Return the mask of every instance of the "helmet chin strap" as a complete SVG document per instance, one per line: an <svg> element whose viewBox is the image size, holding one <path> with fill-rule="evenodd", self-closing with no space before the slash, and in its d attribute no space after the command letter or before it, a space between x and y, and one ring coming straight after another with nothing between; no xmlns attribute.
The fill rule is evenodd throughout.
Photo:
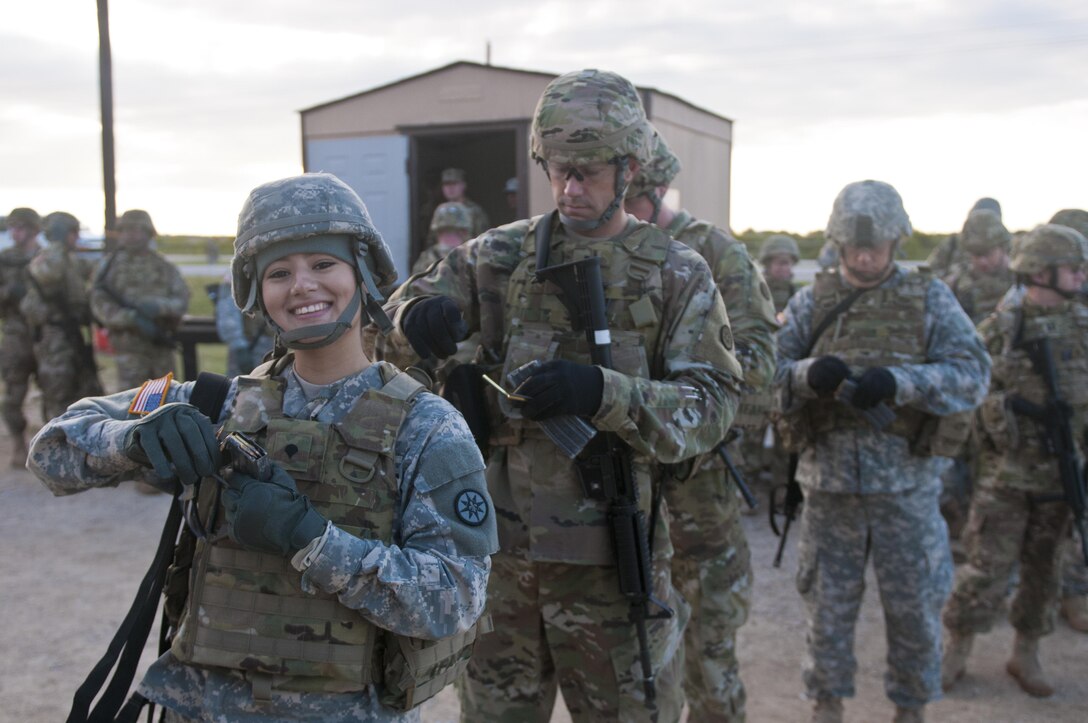
<svg viewBox="0 0 1088 723"><path fill-rule="evenodd" d="M616 172L614 185L615 195L612 201L602 214L595 220L573 219L559 211L560 219L564 226L574 231L593 231L608 223L622 205L628 184L624 176L630 162L628 156L613 159L609 162L616 166Z"/></svg>
<svg viewBox="0 0 1088 723"><path fill-rule="evenodd" d="M269 323L275 331L280 341L289 349L306 350L321 348L334 342L342 336L351 326L353 320L362 303L362 290L357 288L352 299L336 321L297 328L290 331L285 331L269 317ZM309 339L319 337L316 341L304 342L301 339Z"/></svg>
<svg viewBox="0 0 1088 723"><path fill-rule="evenodd" d="M1070 291L1062 289L1057 286L1057 268L1053 266L1049 266L1049 280L1047 284L1042 284L1034 282L1029 277L1025 277L1024 286L1035 286L1041 288L1050 290L1060 295L1067 300L1075 299L1080 297L1080 291Z"/></svg>

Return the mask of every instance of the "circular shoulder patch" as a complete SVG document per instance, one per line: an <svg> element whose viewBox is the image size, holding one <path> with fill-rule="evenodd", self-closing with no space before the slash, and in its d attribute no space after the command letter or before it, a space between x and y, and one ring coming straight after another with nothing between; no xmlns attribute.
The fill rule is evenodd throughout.
<svg viewBox="0 0 1088 723"><path fill-rule="evenodd" d="M729 324L723 324L720 331L720 338L724 346L727 350L732 351L734 347L734 339Z"/></svg>
<svg viewBox="0 0 1088 723"><path fill-rule="evenodd" d="M485 497L475 490L467 489L458 494L454 501L456 517L462 522L473 527L481 525L487 520L489 512L489 506Z"/></svg>

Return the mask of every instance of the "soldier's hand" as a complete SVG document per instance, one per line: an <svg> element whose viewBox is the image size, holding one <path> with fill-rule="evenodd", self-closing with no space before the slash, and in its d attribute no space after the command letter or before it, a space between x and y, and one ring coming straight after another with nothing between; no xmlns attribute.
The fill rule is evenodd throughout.
<svg viewBox="0 0 1088 723"><path fill-rule="evenodd" d="M157 324L151 319L142 315L135 316L135 327L139 334L144 337L149 339L153 339L159 336L161 332Z"/></svg>
<svg viewBox="0 0 1088 723"><path fill-rule="evenodd" d="M227 479L228 487L223 494L225 513L230 538L247 549L280 554L285 557L293 555L323 533L327 523L326 519L312 507L309 499L298 491L295 481L283 468L273 464L273 473L270 481L260 481L244 473L235 471Z"/></svg>
<svg viewBox="0 0 1088 723"><path fill-rule="evenodd" d="M894 375L887 369L883 367L873 367L865 371L858 380L851 403L858 409L867 410L879 403L894 398L897 390L897 385Z"/></svg>
<svg viewBox="0 0 1088 723"><path fill-rule="evenodd" d="M161 313L161 306L158 301L150 300L145 300L136 304L136 307L140 315L154 321Z"/></svg>
<svg viewBox="0 0 1088 723"><path fill-rule="evenodd" d="M221 467L219 446L211 421L194 406L170 402L131 424L124 441L124 452L130 459L151 466L157 476L165 480L176 478L184 485L193 485L199 478L213 474Z"/></svg>
<svg viewBox="0 0 1088 723"><path fill-rule="evenodd" d="M410 308L402 324L403 332L414 350L423 360L435 356L443 359L457 352L457 343L467 337L468 328L460 310L451 298L444 296L436 296L420 301Z"/></svg>
<svg viewBox="0 0 1088 723"><path fill-rule="evenodd" d="M530 398L522 406L523 415L532 420L540 420L567 414L591 416L597 412L601 404L603 392L603 373L599 367L562 360L552 360L542 364L537 371L518 388L517 394Z"/></svg>
<svg viewBox="0 0 1088 723"><path fill-rule="evenodd" d="M850 374L849 366L840 358L832 355L817 358L809 368L807 374L807 382L812 389L819 394L829 394L835 391L838 387Z"/></svg>

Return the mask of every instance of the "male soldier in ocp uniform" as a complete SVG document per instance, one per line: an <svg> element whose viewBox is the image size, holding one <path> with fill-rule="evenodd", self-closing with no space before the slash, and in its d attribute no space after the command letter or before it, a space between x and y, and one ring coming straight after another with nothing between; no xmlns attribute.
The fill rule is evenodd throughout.
<svg viewBox="0 0 1088 723"><path fill-rule="evenodd" d="M93 352L84 334L91 322L87 288L92 266L74 253L79 237L79 221L67 212L55 212L45 217L44 224L48 245L34 257L28 268L28 290L20 303L20 311L30 326L35 340L34 353L37 360L37 379L42 391L43 419L49 420L63 413L70 404L85 396L101 393Z"/></svg>
<svg viewBox="0 0 1088 723"><path fill-rule="evenodd" d="M467 184L464 170L459 168L445 168L441 175L442 193L446 202L453 202L462 204L469 210L472 221L472 231L471 236L477 236L490 228L490 221L484 209L466 195Z"/></svg>
<svg viewBox="0 0 1088 723"><path fill-rule="evenodd" d="M1038 697L1048 697L1055 692L1038 659L1038 641L1053 631L1056 604L1059 592L1061 548L1071 524L1070 508L1064 498L1058 463L1045 439L1048 423L1067 413L1074 445L1075 466L1079 471L1088 410L1088 309L1075 298L1085 281L1088 262L1088 242L1078 231L1051 223L1032 230L1019 244L1010 266L1026 289L1022 299L1004 306L979 328L994 360L993 384L978 416L987 448L998 458L993 466L985 468L974 496L965 533L968 561L958 572L955 588L943 616L949 634L943 660L943 684L949 690L964 674L975 634L988 631L1002 608L1014 565L1020 563L1020 582L1009 616L1016 633L1013 652L1005 668L1025 692ZM1044 376L1044 357L1031 358L1031 345L1048 344L1055 377L1048 382ZM1055 383L1061 399L1049 398L1049 382Z"/></svg>
<svg viewBox="0 0 1088 723"><path fill-rule="evenodd" d="M403 354L410 339L418 356L449 356L467 332L480 331L479 360L499 385L512 389L508 375L534 359L543 362L517 390L514 400L491 393L489 487L495 503L502 551L494 557L488 596L496 631L481 639L461 688L462 720L547 721L559 686L574 721L677 721L683 704L681 634L688 610L671 585L668 519L664 509L654 515L652 473L661 463L678 463L710 451L721 440L736 410L741 370L732 352L732 337L725 308L705 260L655 227L635 220L622 209L626 187L651 156L654 131L631 82L607 71L587 70L563 74L548 85L533 115L531 154L548 176L558 211L494 229L455 249L425 275L413 277L392 296L389 307L398 331L389 337ZM622 593L608 519L618 510L579 477L582 466L595 458L568 459L538 424L566 415L579 415L603 434L613 434L630 461L631 481L653 537L652 569L648 586L674 615L645 621L657 699L649 701L630 604ZM555 285L537 276L537 263L549 267L593 256L600 258L614 369L592 365L584 331L573 326Z"/></svg>
<svg viewBox="0 0 1088 723"><path fill-rule="evenodd" d="M912 232L899 194L888 184L871 180L849 184L836 197L826 235L839 246L840 269L819 274L814 284L799 291L789 302L785 325L778 335L778 386L785 445L801 452L796 476L804 491L797 585L806 605L808 654L803 669L805 694L815 701L812 720L817 723L839 722L843 717L842 698L854 695L853 631L863 596L866 562L872 557L884 609L889 651L885 691L896 706L896 723L923 721L925 705L940 696L940 610L951 586L952 570L946 527L938 508L940 473L969 430L967 415L982 399L989 381L990 360L973 327L946 285L925 272L909 272L893 261L897 245ZM873 416L891 410L895 421Z"/></svg>
<svg viewBox="0 0 1088 723"><path fill-rule="evenodd" d="M1009 269L1009 246L1011 236L1003 224L1000 215L992 210L983 208L971 211L959 236L959 245L967 261L965 266L952 272L944 279L974 323L978 324L992 313L1015 281L1014 273Z"/></svg>
<svg viewBox="0 0 1088 723"><path fill-rule="evenodd" d="M41 229L41 220L37 212L29 208L14 208L7 217L6 222L14 245L0 253L0 317L2 321L3 343L0 347L0 371L4 384L3 397L0 406L4 422L13 440L11 467L20 468L26 465L27 443L25 432L28 422L23 411L23 404L28 392L30 377L36 373L36 362L33 350L33 336L29 325L19 310L19 304L27 290L27 269L31 260L40 250L38 235Z"/></svg>
<svg viewBox="0 0 1088 723"><path fill-rule="evenodd" d="M772 234L762 241L759 252L759 260L763 268L764 277L771 291L775 312L781 317L789 300L799 290L794 280L793 270L800 259L800 251L796 240L786 234Z"/></svg>
<svg viewBox="0 0 1088 723"><path fill-rule="evenodd" d="M190 292L177 268L149 245L156 232L149 214L142 210L129 210L118 220L119 248L99 262L91 292L91 304L95 319L108 329L116 357L119 389L138 388L145 380L159 377L173 370L176 366L174 333L188 307Z"/></svg>
<svg viewBox="0 0 1088 723"><path fill-rule="evenodd" d="M449 251L479 233L474 231L475 227L474 215L468 206L460 202L445 202L436 208L431 220L430 233L435 242L424 250L416 260L412 267L412 274L424 272L432 265L447 255Z"/></svg>
<svg viewBox="0 0 1088 723"><path fill-rule="evenodd" d="M943 277L962 271L968 264L967 255L963 246L961 235L954 233L943 240L927 257L926 264L934 274ZM1000 204L997 200L987 197L976 200L969 213L979 210L988 210L994 212L1000 220L1002 212Z"/></svg>
<svg viewBox="0 0 1088 723"><path fill-rule="evenodd" d="M673 583L693 608L685 634L685 668L684 689L694 721L744 721L746 696L735 651L736 632L747 619L752 580L749 547L740 523L737 489L721 458L715 452L671 471L665 494L671 516L670 528L676 552L673 559ZM728 310L737 357L744 371L745 393L735 425L751 423L747 430L761 438L754 426L763 416L747 403L768 385L774 372L774 334L777 328L769 289L745 248L726 230L693 217L687 210L674 210L664 197L682 165L659 133L651 162L642 167L628 188L625 201L626 211L640 220L654 224L706 259Z"/></svg>

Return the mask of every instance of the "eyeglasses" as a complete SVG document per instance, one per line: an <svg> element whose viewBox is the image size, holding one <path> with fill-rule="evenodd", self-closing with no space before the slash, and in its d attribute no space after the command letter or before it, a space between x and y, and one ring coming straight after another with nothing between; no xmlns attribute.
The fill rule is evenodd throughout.
<svg viewBox="0 0 1088 723"><path fill-rule="evenodd" d="M581 183L589 179L595 179L605 173L611 166L606 163L598 163L579 165L548 162L546 165L546 170L550 178L562 178L567 181L572 177Z"/></svg>

